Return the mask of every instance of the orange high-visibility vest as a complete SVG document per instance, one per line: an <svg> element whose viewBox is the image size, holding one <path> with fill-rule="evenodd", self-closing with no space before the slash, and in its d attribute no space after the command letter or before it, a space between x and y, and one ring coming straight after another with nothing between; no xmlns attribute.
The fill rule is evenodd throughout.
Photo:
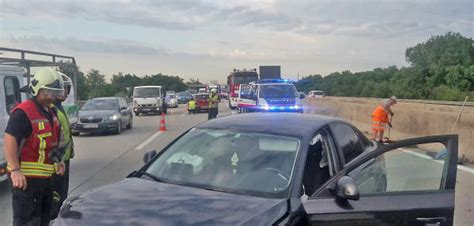
<svg viewBox="0 0 474 226"><path fill-rule="evenodd" d="M388 113L386 110L384 106L380 105L379 104L372 114L372 117L373 121L387 123L389 122Z"/></svg>
<svg viewBox="0 0 474 226"><path fill-rule="evenodd" d="M24 175L25 177L34 178L49 178L55 173L55 164L49 159L49 155L58 144L59 124L57 117L49 107L49 110L53 116L53 126L44 115L42 115L36 103L31 100L27 100L16 107L13 111L20 109L24 111L30 121L32 128L32 132L30 136L26 138L21 148L20 161L20 170Z"/></svg>

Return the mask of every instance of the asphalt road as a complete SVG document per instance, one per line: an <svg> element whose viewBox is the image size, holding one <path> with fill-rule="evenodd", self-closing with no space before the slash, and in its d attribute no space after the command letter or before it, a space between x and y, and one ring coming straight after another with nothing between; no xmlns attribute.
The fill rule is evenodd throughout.
<svg viewBox="0 0 474 226"><path fill-rule="evenodd" d="M70 195L78 195L91 190L100 186L116 182L127 176L130 172L139 168L143 165L143 154L151 150L160 150L168 144L179 135L196 124L207 120L207 113L189 115L185 112L184 105L180 105L178 109L169 109L169 113L166 117L167 132L158 132L160 116L155 115L134 117L134 127L130 130L125 130L119 135L83 135L74 138L76 149L76 155L71 162L71 170ZM458 180L456 196L456 204L455 217L456 225L473 225L474 213L472 212L474 208L474 195L472 191L474 188L474 172L458 170ZM1 206L0 215L0 225L11 225L11 197L10 193L11 187L7 182L0 184L0 202ZM220 106L219 116L231 114L223 100Z"/></svg>

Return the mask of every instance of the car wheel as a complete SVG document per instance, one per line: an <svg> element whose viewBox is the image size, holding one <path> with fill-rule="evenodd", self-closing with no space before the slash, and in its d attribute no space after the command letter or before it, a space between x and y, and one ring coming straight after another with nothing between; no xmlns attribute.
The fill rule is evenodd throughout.
<svg viewBox="0 0 474 226"><path fill-rule="evenodd" d="M122 129L122 122L120 121L119 120L118 125L115 131L115 135L116 133L117 135L121 133Z"/></svg>
<svg viewBox="0 0 474 226"><path fill-rule="evenodd" d="M127 129L131 129L133 126L133 119L131 114L130 117L129 122L126 128Z"/></svg>

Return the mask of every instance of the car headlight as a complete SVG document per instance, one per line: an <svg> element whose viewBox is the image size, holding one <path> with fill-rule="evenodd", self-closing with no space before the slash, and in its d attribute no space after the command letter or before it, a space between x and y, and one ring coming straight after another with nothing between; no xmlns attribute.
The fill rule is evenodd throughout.
<svg viewBox="0 0 474 226"><path fill-rule="evenodd" d="M116 121L120 119L120 115L118 114L117 114L110 116L109 119L115 121Z"/></svg>

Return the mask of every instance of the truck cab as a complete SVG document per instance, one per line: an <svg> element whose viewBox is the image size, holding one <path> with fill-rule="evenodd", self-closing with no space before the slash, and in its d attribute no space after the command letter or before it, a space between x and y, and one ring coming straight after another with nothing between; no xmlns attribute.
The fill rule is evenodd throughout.
<svg viewBox="0 0 474 226"><path fill-rule="evenodd" d="M136 116L138 116L142 113L159 113L159 114L167 112L164 98L164 94L162 86L136 86L133 91L133 109Z"/></svg>
<svg viewBox="0 0 474 226"><path fill-rule="evenodd" d="M23 68L15 66L8 66L0 65L0 182L7 180L6 169L7 164L4 155L3 145L4 141L4 132L6 128L11 110L18 104L26 99L26 95L20 92L20 88L25 85L24 77L25 71Z"/></svg>

